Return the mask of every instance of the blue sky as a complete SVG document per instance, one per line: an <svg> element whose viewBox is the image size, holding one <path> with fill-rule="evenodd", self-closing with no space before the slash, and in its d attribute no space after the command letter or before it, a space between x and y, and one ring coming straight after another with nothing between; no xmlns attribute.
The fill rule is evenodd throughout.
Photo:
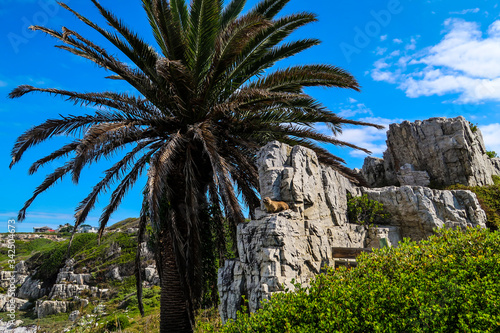
<svg viewBox="0 0 500 333"><path fill-rule="evenodd" d="M284 13L308 11L318 14L319 21L298 31L290 39L312 37L322 39L322 44L280 64L284 66L296 64L327 63L341 67L352 73L362 85L362 93L332 89L312 89L308 91L333 111L345 117L383 124L434 117L453 117L461 115L480 127L488 150L500 151L500 114L497 110L500 100L500 9L495 1L418 0L317 0L313 1L291 0ZM0 208L0 232L6 231L7 220L14 217L46 174L61 166L63 162L54 162L30 177L26 172L31 163L65 143L67 139L58 137L29 151L21 162L10 170L10 151L16 138L32 126L59 115L80 115L93 111L74 106L58 98L36 94L13 100L7 99L7 93L20 84L80 91L128 90L127 86L120 82L103 79L108 73L89 62L53 47L56 41L40 33L26 30L31 23L58 29L65 26L105 46L101 38L51 0L0 0L0 175L1 179ZM38 197L28 211L27 219L18 226L18 231L31 231L34 226L56 226L71 221L74 209L101 177L101 173L111 162L104 161L85 170L78 186L66 179ZM139 0L101 0L101 4L112 10L149 41L154 42ZM385 149L385 132L367 128L344 128L341 138L372 150L374 156L380 156ZM142 180L129 194L113 217L111 222L138 215L140 209ZM349 167L361 167L366 154L346 149L331 148L334 152L346 159ZM103 23L89 1L72 0L66 2L81 13ZM87 222L95 226L100 212L108 200L104 195ZM249 0L247 8L257 2Z"/></svg>

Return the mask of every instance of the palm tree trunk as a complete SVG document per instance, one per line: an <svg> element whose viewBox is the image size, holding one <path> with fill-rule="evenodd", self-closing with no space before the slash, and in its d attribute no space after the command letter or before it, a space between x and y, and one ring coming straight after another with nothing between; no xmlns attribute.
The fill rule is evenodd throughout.
<svg viewBox="0 0 500 333"><path fill-rule="evenodd" d="M171 238L169 231L162 232L160 244L161 248L161 257L160 255L161 264L159 268L162 270L160 276L161 293L160 306L160 333L190 333L193 331L188 312L188 304L183 289L177 265Z"/></svg>

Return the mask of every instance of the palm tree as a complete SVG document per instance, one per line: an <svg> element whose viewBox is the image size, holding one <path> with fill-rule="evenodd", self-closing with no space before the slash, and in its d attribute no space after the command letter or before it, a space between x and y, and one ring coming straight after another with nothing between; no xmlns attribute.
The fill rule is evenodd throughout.
<svg viewBox="0 0 500 333"><path fill-rule="evenodd" d="M290 57L319 43L316 39L283 42L295 29L317 20L313 14L301 13L275 18L289 0L262 0L246 14L241 15L246 0L231 0L225 7L222 0L192 0L189 7L184 0L142 0L156 43L155 47L146 43L110 11L102 7L97 0L91 0L111 27L112 31L103 29L65 4L59 4L104 37L126 57L126 63L75 31L63 27L61 32L41 26L30 27L62 41L57 47L89 60L114 74L108 78L124 80L134 88L135 93L102 92L84 93L22 85L11 91L10 98L16 98L32 92L41 92L61 96L76 104L97 107L93 114L61 116L31 128L18 138L13 149L11 167L19 161L26 150L55 136L66 135L74 140L33 163L29 170L31 174L50 161L64 158L65 164L48 175L19 212L19 220L24 220L27 209L36 197L68 174L77 183L83 167L125 149L125 153L105 174L75 210L75 229L84 222L100 196L118 182L100 218L99 236L127 192L142 175L147 173L139 236L142 240L146 223L151 223L158 248L156 259L161 281L161 332L190 332L201 291L200 229L207 225L200 212L209 205L221 213L212 221L218 231L220 247L224 246L224 216L230 221L233 235L237 224L244 221L238 193L252 212L259 205L257 169L255 163L255 152L270 140L309 147L317 153L321 162L330 164L349 177L357 177L343 165L343 161L317 144L324 143L366 150L335 138L344 124L379 126L338 117L305 92L303 88L315 86L358 89L358 83L348 72L329 64L294 66L267 72L277 61ZM333 135L322 134L315 128L315 124L327 124Z"/></svg>

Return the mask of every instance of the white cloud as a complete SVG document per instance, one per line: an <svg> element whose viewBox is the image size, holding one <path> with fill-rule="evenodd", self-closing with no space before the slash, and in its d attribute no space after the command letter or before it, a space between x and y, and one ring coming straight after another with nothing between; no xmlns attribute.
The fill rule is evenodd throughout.
<svg viewBox="0 0 500 333"><path fill-rule="evenodd" d="M373 127L360 127L360 126L344 128L342 134L337 137L340 140L348 142L371 151L373 156L381 157L387 147L385 142L386 138L386 132L389 126L389 124L401 122L401 119L389 119L377 117L366 117L357 120L382 125L387 128L380 130ZM363 158L367 156L367 154L358 150L352 150L349 154L354 157L359 157Z"/></svg>
<svg viewBox="0 0 500 333"><path fill-rule="evenodd" d="M397 44L400 44L404 42L400 39L396 38L397 39L393 39L393 42Z"/></svg>
<svg viewBox="0 0 500 333"><path fill-rule="evenodd" d="M387 50L387 48L385 48L377 47L375 51L375 54L378 55L384 55Z"/></svg>
<svg viewBox="0 0 500 333"><path fill-rule="evenodd" d="M500 156L500 123L499 123L488 124L490 125L478 126L482 133L486 148L490 151L494 151L498 153Z"/></svg>
<svg viewBox="0 0 500 333"><path fill-rule="evenodd" d="M412 37L410 43L405 47L406 51L402 55L398 49L375 62L371 74L372 78L377 81L383 81L394 84L398 84L400 89L404 90L409 97L415 97L436 95L459 94L455 102L462 103L479 103L489 100L500 101L500 20L493 22L489 27L485 38L477 23L465 21L461 19L447 19L445 23L445 35L438 44L416 51L416 39Z"/></svg>
<svg viewBox="0 0 500 333"><path fill-rule="evenodd" d="M481 10L478 8L474 8L472 9L466 9L459 11L450 12L450 14L454 14L463 15L471 13L477 13Z"/></svg>
<svg viewBox="0 0 500 333"><path fill-rule="evenodd" d="M387 40L388 35L384 35L380 36L380 41L384 41Z"/></svg>
<svg viewBox="0 0 500 333"><path fill-rule="evenodd" d="M410 44L407 44L405 47L406 50L415 50L416 48L416 40L415 38L411 38Z"/></svg>
<svg viewBox="0 0 500 333"><path fill-rule="evenodd" d="M339 106L339 111L336 112L337 115L344 118L351 118L358 115L371 115L373 114L371 110L364 104L359 102L355 99L351 98L348 99L349 104L341 103Z"/></svg>

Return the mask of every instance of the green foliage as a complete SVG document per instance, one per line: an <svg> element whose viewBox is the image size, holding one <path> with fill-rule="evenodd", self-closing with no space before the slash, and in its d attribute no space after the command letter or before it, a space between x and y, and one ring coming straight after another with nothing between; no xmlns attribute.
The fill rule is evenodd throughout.
<svg viewBox="0 0 500 333"><path fill-rule="evenodd" d="M489 158L497 158L498 156L496 152L494 151L487 151L486 154L488 157Z"/></svg>
<svg viewBox="0 0 500 333"><path fill-rule="evenodd" d="M119 315L112 319L107 322L105 326L107 330L112 331L120 331L130 326L130 323L128 318L124 315Z"/></svg>
<svg viewBox="0 0 500 333"><path fill-rule="evenodd" d="M495 332L500 331L500 233L482 229L469 229L465 232L450 229L439 231L437 235L419 243L407 239L396 248L385 248L359 257L357 268L348 270L343 268L320 275L311 284L310 288L298 288L294 293L282 293L274 295L269 302L264 303L263 309L250 316L240 313L238 320L225 325L221 331L226 333L245 332Z"/></svg>
<svg viewBox="0 0 500 333"><path fill-rule="evenodd" d="M476 124L475 126L472 122L469 122L469 126L471 130L473 133L477 132L478 128Z"/></svg>
<svg viewBox="0 0 500 333"><path fill-rule="evenodd" d="M354 197L349 193L347 193L348 219L353 223L357 223L363 225L369 225L373 223L384 223L390 215L385 211L383 204L377 201L369 199L367 195L365 194L359 197Z"/></svg>
<svg viewBox="0 0 500 333"><path fill-rule="evenodd" d="M469 190L476 194L477 197L482 209L486 212L487 220L487 225L490 229L495 230L500 228L500 176L492 176L494 185L482 186L475 186L475 187L460 185L460 184L448 187L448 189L453 190Z"/></svg>
<svg viewBox="0 0 500 333"><path fill-rule="evenodd" d="M65 241L56 244L52 247L29 259L35 266L39 266L34 278L49 282L54 280L60 268L64 265L68 250L69 241ZM97 235L95 234L85 233L87 234L79 234L75 235L70 251L70 258L85 248L97 244Z"/></svg>

